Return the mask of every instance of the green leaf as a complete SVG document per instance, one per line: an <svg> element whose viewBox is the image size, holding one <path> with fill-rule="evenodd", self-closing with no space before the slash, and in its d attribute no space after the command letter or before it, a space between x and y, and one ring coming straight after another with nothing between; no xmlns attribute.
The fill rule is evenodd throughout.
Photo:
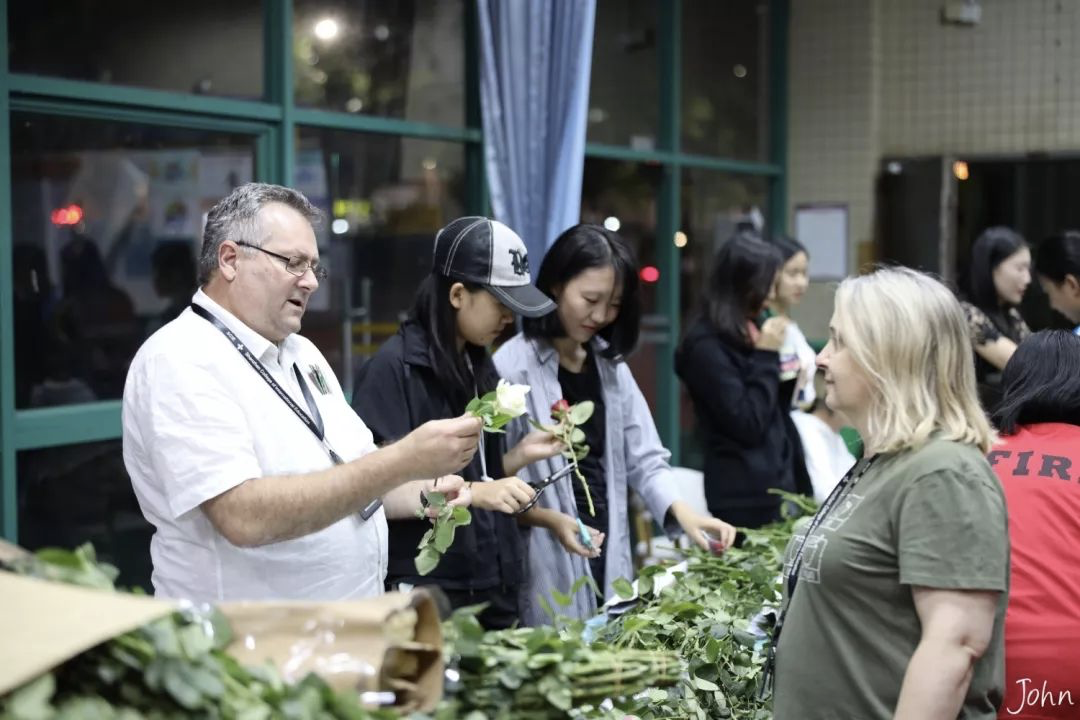
<svg viewBox="0 0 1080 720"><path fill-rule="evenodd" d="M290 699L281 704L282 715L289 720L316 720L323 704L320 692L317 688L310 686L299 687Z"/></svg>
<svg viewBox="0 0 1080 720"><path fill-rule="evenodd" d="M562 607L567 607L571 604L572 600L571 596L562 592L555 588L552 588L550 593L555 602Z"/></svg>
<svg viewBox="0 0 1080 720"><path fill-rule="evenodd" d="M215 699L221 698L225 692L225 687L219 672L214 672L219 666L214 665L210 666L205 666L183 665L185 679L190 685L198 690L205 696Z"/></svg>
<svg viewBox="0 0 1080 720"><path fill-rule="evenodd" d="M720 652L720 642L714 637L709 637L705 645L705 659L708 663L712 664L716 662Z"/></svg>
<svg viewBox="0 0 1080 720"><path fill-rule="evenodd" d="M437 522L434 528L434 539L431 545L440 555L446 552L452 544L455 536L456 525L452 522Z"/></svg>
<svg viewBox="0 0 1080 720"><path fill-rule="evenodd" d="M186 666L176 662L170 662L164 667L163 682L163 687L176 702L186 709L193 710L201 708L203 704L203 696L200 690L190 682L185 671Z"/></svg>
<svg viewBox="0 0 1080 720"><path fill-rule="evenodd" d="M43 548L35 553L36 557L43 562L58 568L64 568L78 570L84 569L86 564L82 556L73 551L57 548Z"/></svg>
<svg viewBox="0 0 1080 720"><path fill-rule="evenodd" d="M198 659L208 654L213 647L213 639L206 633L200 624L190 624L180 629L177 633L180 645L185 656L189 659Z"/></svg>
<svg viewBox="0 0 1080 720"><path fill-rule="evenodd" d="M571 423L577 426L583 425L591 418L594 412L594 402L586 400L571 406L569 416Z"/></svg>
<svg viewBox="0 0 1080 720"><path fill-rule="evenodd" d="M175 658L182 656L182 650L177 632L175 623L171 617L166 617L152 622L147 625L143 626L143 630L153 645L156 652L163 656Z"/></svg>
<svg viewBox="0 0 1080 720"><path fill-rule="evenodd" d="M651 566L647 566L641 569L639 575L643 577L654 577L658 575L666 574L668 570L664 565L652 565Z"/></svg>
<svg viewBox="0 0 1080 720"><path fill-rule="evenodd" d="M430 547L423 547L415 558L415 566L419 575L425 576L432 572L437 566L442 556L434 549Z"/></svg>
<svg viewBox="0 0 1080 720"><path fill-rule="evenodd" d="M515 416L506 414L501 414L497 413L491 416L489 427L485 428L490 432L494 432L503 427L509 422L514 419Z"/></svg>
<svg viewBox="0 0 1080 720"><path fill-rule="evenodd" d="M456 525L461 526L470 525L472 518L471 513L468 508L460 506L455 506L452 511L451 519Z"/></svg>
<svg viewBox="0 0 1080 720"><path fill-rule="evenodd" d="M569 594L575 595L579 592L581 588L587 586L591 589L598 600L602 600L604 596L593 577L590 575L583 575L574 582L569 591Z"/></svg>
<svg viewBox="0 0 1080 720"><path fill-rule="evenodd" d="M481 404L481 400L475 396L472 400L470 400L465 409L465 413L476 415L479 408Z"/></svg>
<svg viewBox="0 0 1080 720"><path fill-rule="evenodd" d="M697 689L709 692L717 691L721 688L714 683L708 680L695 676L693 679L693 684Z"/></svg>
<svg viewBox="0 0 1080 720"><path fill-rule="evenodd" d="M47 673L19 688L11 695L4 706L6 711L3 717L8 717L8 713L16 720L46 720L53 717L53 711L50 701L56 689L55 679L52 673Z"/></svg>
<svg viewBox="0 0 1080 720"><path fill-rule="evenodd" d="M521 687L524 673L520 673L517 669L512 666L508 666L503 668L499 671L497 676L500 683L505 687L511 690L516 690Z"/></svg>
<svg viewBox="0 0 1080 720"><path fill-rule="evenodd" d="M574 428L571 434L570 439L572 444L576 444L583 443L586 438L584 431L579 428Z"/></svg>
<svg viewBox="0 0 1080 720"><path fill-rule="evenodd" d="M558 615L545 596L541 595L537 597L537 601L541 608L553 624L558 619Z"/></svg>
<svg viewBox="0 0 1080 720"><path fill-rule="evenodd" d="M555 683L542 691L546 700L552 705L558 709L564 711L569 711L573 705L571 689L569 685ZM550 675L548 679L554 679Z"/></svg>
<svg viewBox="0 0 1080 720"><path fill-rule="evenodd" d="M619 596L624 599L631 599L634 595L634 590L631 583L624 578L620 577L612 582L612 587Z"/></svg>

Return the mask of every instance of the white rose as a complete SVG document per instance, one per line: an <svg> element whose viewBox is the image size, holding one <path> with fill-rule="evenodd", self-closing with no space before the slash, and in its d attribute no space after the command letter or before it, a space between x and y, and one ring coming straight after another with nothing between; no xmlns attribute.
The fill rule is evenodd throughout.
<svg viewBox="0 0 1080 720"><path fill-rule="evenodd" d="M498 414L513 417L518 417L526 412L526 395L530 390L530 386L521 384L512 384L500 378L496 388L495 410Z"/></svg>

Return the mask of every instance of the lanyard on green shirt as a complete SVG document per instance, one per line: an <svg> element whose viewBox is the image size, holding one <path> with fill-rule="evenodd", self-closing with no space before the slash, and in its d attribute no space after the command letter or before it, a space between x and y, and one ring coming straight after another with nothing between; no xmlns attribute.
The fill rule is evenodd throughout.
<svg viewBox="0 0 1080 720"><path fill-rule="evenodd" d="M776 650L785 619L796 589L806 547L807 541L816 532L838 503L848 486L853 486L867 472L877 459L878 455L873 455L860 465L856 464L840 481L832 490L812 520L794 555L786 581L788 593L787 602L780 614L774 627L762 678L762 686L759 696L763 697L771 687L775 668Z"/></svg>

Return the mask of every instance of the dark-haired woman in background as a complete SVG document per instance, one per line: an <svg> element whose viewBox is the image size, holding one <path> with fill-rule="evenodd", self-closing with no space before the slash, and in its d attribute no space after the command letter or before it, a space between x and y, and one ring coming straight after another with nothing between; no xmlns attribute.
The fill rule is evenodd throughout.
<svg viewBox="0 0 1080 720"><path fill-rule="evenodd" d="M464 217L450 223L436 235L432 273L421 283L410 317L359 372L352 405L380 443L395 440L429 420L460 416L471 398L495 389L498 379L487 348L517 314L541 315L555 309L550 300L530 285L526 264L514 262L510 250L525 258L525 245L509 227L485 217ZM486 434L472 463L459 473L471 487L472 523L458 529L455 540L433 572L421 578L413 566L418 544L431 525L426 519L389 520L389 558L387 586L436 584L444 591L453 607L489 603L478 618L487 629L507 628L518 622L518 591L523 578L524 550L515 513L532 499L535 491L514 475L523 465L558 453L562 446L545 433L535 432L506 452L502 436ZM562 518L571 538L576 532L576 520ZM416 502L415 494L405 499Z"/></svg>
<svg viewBox="0 0 1080 720"><path fill-rule="evenodd" d="M571 477L550 487L539 499L538 510L579 516L585 524L605 531L607 539L601 550L589 559L573 554L547 532L530 531L527 580L522 598L522 620L527 624L538 625L548 620L538 599L551 597L552 589L567 594L578 579L591 575L606 598L613 595L612 581L633 576L627 500L628 488L633 488L669 533L684 532L701 547L709 547L703 531L710 533L725 547L734 540L735 528L717 519L697 514L680 498L668 463L669 453L661 444L649 407L623 359L635 346L639 331L638 268L631 249L617 234L596 225L577 225L565 231L547 251L537 277L537 287L556 301L557 312L523 322L524 330L498 349L494 359L501 376L512 382L530 385L529 414L541 422L548 422L551 406L562 398L573 404L588 400L595 404L594 415L582 426L590 451L580 464L594 504L595 515L590 515L581 482ZM583 619L595 613L597 602L592 590L582 587L571 596L570 606L557 608L560 614ZM563 465L562 459L530 465L522 474L535 482Z"/></svg>
<svg viewBox="0 0 1080 720"><path fill-rule="evenodd" d="M783 344L789 320L782 316L769 317L758 327L755 323L773 293L783 259L778 248L746 233L739 233L720 247L696 317L689 326L676 354L676 370L689 392L705 442L705 492L710 512L720 514L738 526L755 528L780 519L781 500L770 489L812 494L810 486L796 487L794 438L788 428L791 392L782 393L778 352Z"/></svg>
<svg viewBox="0 0 1080 720"><path fill-rule="evenodd" d="M1048 297L1051 308L1064 316L1075 326L1073 332L1080 335L1080 231L1068 231L1049 237L1042 242L1038 249L1035 267L1039 282Z"/></svg>
<svg viewBox="0 0 1080 720"><path fill-rule="evenodd" d="M816 369L816 354L807 341L805 336L795 321L791 319L791 310L801 302L809 285L808 273L809 257L805 247L795 239L780 235L774 235L767 240L780 250L783 262L777 278L775 291L767 304L770 312L789 319L784 341L780 351L780 368L782 381L796 379L791 398L793 406L807 409L813 402L816 396L813 380Z"/></svg>
<svg viewBox="0 0 1080 720"><path fill-rule="evenodd" d="M1017 309L1031 280L1031 252L1024 238L1012 229L1001 226L988 228L977 239L972 249L972 258L968 278L968 300L962 304L969 326L969 332L975 356L976 372L980 401L988 412L993 411L1000 399L1001 372L1019 343L1031 332Z"/></svg>
<svg viewBox="0 0 1080 720"><path fill-rule="evenodd" d="M1065 330L1038 332L1021 342L1003 372L1003 398L993 417L1003 437L987 456L1002 483L1007 501L1011 554L1011 585L1005 625L1006 697L998 718L1075 718L1080 710L1080 338Z"/></svg>

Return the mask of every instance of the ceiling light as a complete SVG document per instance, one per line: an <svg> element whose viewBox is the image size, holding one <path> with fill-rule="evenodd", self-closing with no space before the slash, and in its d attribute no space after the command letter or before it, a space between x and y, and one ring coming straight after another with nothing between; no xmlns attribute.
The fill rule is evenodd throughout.
<svg viewBox="0 0 1080 720"><path fill-rule="evenodd" d="M326 41L334 40L339 33L339 26L336 20L329 18L324 18L316 23L314 27L314 34L320 39Z"/></svg>

